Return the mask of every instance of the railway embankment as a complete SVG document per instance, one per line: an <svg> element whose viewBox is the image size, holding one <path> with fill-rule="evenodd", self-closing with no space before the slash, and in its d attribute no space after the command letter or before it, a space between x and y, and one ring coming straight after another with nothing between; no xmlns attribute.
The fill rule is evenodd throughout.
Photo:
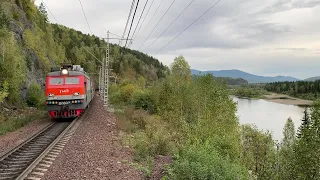
<svg viewBox="0 0 320 180"><path fill-rule="evenodd" d="M30 137L38 132L50 123L50 118L39 118L28 123L24 126L16 130L11 132L7 132L5 135L1 135L0 138L0 156L4 154L4 153L18 145Z"/></svg>
<svg viewBox="0 0 320 180"><path fill-rule="evenodd" d="M128 179L133 180L138 179L142 179L142 175L140 171L135 168L132 164L132 153L130 149L121 145L121 140L118 133L115 116L111 113L106 111L106 109L102 104L102 103L97 96L93 101L91 105L90 111L87 111L84 119L66 145L63 150L55 160L43 179L49 180L62 179L111 179L115 180L120 179Z"/></svg>

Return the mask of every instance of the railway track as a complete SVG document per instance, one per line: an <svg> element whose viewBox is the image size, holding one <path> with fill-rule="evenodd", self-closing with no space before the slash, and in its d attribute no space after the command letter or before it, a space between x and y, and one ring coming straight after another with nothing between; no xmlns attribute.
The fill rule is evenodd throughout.
<svg viewBox="0 0 320 180"><path fill-rule="evenodd" d="M40 177L47 168L53 163L49 161L55 159L57 152L60 152L66 142L71 136L74 133L69 131L76 121L76 119L71 122L55 122L49 125L42 130L7 153L0 158L0 180L23 179L35 179L33 180L41 179Z"/></svg>

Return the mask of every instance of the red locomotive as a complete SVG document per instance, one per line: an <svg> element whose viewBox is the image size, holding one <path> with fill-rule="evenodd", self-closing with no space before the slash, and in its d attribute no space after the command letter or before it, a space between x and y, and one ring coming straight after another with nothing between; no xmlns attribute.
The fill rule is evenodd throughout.
<svg viewBox="0 0 320 180"><path fill-rule="evenodd" d="M94 96L94 88L92 80L90 78L80 65L75 65L65 64L60 68L51 68L51 72L47 75L46 80L46 85L45 90L47 109L51 117L55 119L62 118L72 118L80 116L83 111L87 108Z"/></svg>

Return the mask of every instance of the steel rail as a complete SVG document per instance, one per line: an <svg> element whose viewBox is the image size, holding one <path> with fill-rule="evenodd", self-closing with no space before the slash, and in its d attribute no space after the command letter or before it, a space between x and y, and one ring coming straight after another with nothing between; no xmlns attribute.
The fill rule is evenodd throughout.
<svg viewBox="0 0 320 180"><path fill-rule="evenodd" d="M32 171L33 169L37 167L38 163L42 161L44 158L52 149L67 133L74 125L77 121L79 118L79 117L75 119L74 119L70 125L68 125L68 126L46 149L31 163L16 179L17 180L22 180L28 176Z"/></svg>
<svg viewBox="0 0 320 180"><path fill-rule="evenodd" d="M53 122L51 123L44 128L42 130L28 138L28 139L24 141L17 146L10 150L0 157L0 162L4 160L6 158L18 150L23 146L30 142L31 141L44 132L57 123L55 122Z"/></svg>

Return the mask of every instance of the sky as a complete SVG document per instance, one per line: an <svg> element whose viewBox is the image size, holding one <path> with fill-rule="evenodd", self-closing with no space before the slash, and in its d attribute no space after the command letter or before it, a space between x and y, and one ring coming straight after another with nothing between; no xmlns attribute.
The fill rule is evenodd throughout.
<svg viewBox="0 0 320 180"><path fill-rule="evenodd" d="M131 49L139 50L157 58L165 65L170 65L176 56L183 55L193 69L208 70L239 69L253 74L269 76L284 75L303 79L314 76L320 76L320 0L222 0L179 36L173 39L186 28L218 0L149 0L135 34ZM91 31L90 31L80 6L79 0L43 0L53 15L49 14L50 23L58 23L79 30L85 33L92 33L100 37L106 37L107 31L120 35L123 35L131 6L132 0L81 0ZM140 0L129 38L131 38L145 4L147 0ZM165 31L172 22L191 3L186 10L172 25L169 29ZM125 36L127 37L131 22L131 18ZM40 4L41 0L36 0L36 5ZM111 43L117 43L117 40L112 40ZM173 40L169 45L164 46Z"/></svg>

